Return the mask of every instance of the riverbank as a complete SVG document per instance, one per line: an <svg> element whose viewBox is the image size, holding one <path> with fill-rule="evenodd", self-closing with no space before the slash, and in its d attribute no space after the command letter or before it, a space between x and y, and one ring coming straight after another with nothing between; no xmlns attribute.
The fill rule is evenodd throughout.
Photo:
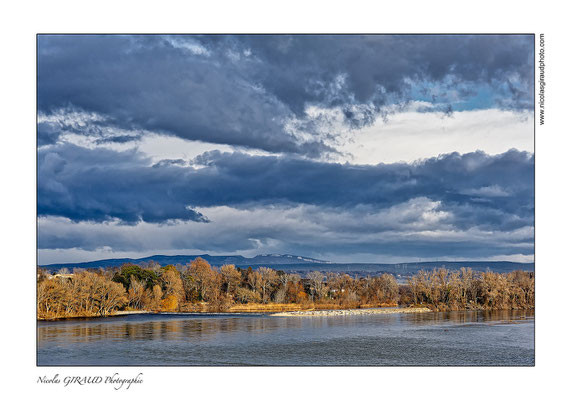
<svg viewBox="0 0 572 400"><path fill-rule="evenodd" d="M310 316L317 316L321 317L328 316L362 315L373 314L386 314L409 313L419 313L432 312L433 310L423 307L418 308L396 308L386 309L382 308L364 309L327 310L319 310L297 311L283 312L271 314L271 316L299 317Z"/></svg>
<svg viewBox="0 0 572 400"><path fill-rule="evenodd" d="M126 311L117 311L110 315L111 316L120 316L136 314L146 314L153 313L153 311L145 310L130 310Z"/></svg>
<svg viewBox="0 0 572 400"><path fill-rule="evenodd" d="M103 318L119 316L123 316L135 314L147 314L156 313L156 311L142 310L129 310L127 311L115 311L109 314L105 315L93 314L89 314L71 315L47 317L41 318L43 317L37 317L37 321L48 321L67 320L93 318Z"/></svg>
<svg viewBox="0 0 572 400"><path fill-rule="evenodd" d="M382 308L378 307L374 308L339 308L335 309L331 308L325 308L326 304L315 307L300 310L300 305L292 305L288 307L279 304L277 305L259 305L255 307L244 305L237 307L233 307L229 310L216 312L204 310L191 310L172 312L165 311L141 310L127 310L117 311L111 314L105 316L95 315L88 316L86 315L49 318L38 318L38 320L48 321L61 320L66 320L80 318L96 318L122 316L138 314L209 314L215 313L218 314L267 314L271 316L329 316L352 315L381 314L410 313L418 313L435 311L425 307L407 308L398 308L392 305Z"/></svg>
<svg viewBox="0 0 572 400"><path fill-rule="evenodd" d="M231 313L246 313L250 312L255 313L271 313L312 311L325 310L348 310L362 308L362 309L381 308L397 307L398 303L389 303L363 304L358 307L354 306L343 305L328 303L309 303L305 304L287 303L268 303L264 304L256 303L249 303L245 304L235 304L225 311Z"/></svg>

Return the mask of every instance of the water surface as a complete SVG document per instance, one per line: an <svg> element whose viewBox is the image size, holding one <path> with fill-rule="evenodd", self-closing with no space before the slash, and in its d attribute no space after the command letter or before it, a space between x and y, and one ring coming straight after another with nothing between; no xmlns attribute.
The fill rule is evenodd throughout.
<svg viewBox="0 0 572 400"><path fill-rule="evenodd" d="M452 312L409 314L378 314L328 317L274 317L263 314L230 315L226 314L191 315L187 314L144 314L92 319L38 322L38 365L237 365L534 365L534 311L463 311Z"/></svg>

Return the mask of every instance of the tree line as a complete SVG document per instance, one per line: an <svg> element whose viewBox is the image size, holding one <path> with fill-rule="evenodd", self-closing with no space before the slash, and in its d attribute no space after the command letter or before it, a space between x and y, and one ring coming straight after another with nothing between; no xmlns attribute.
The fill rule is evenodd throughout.
<svg viewBox="0 0 572 400"><path fill-rule="evenodd" d="M316 307L327 308L350 308L392 306L426 306L436 310L492 309L523 309L534 308L534 272L515 271L507 273L478 272L466 267L454 272L443 268L420 272L408 279L407 284L399 285L393 275L385 273L377 276L357 278L344 274L312 271L303 278L299 275L263 267L242 269L229 264L216 269L201 257L184 266L169 265L162 267L154 262L144 265L125 264L121 267L96 270L74 270L74 274L64 273L50 275L43 269L38 270L37 302L38 318L55 318L81 316L106 316L118 310L176 311L228 311L237 304L299 304L304 310Z"/></svg>

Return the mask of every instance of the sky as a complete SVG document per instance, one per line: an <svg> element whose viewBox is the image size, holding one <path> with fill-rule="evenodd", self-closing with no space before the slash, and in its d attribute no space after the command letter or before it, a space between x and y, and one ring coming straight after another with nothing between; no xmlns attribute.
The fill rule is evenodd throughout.
<svg viewBox="0 0 572 400"><path fill-rule="evenodd" d="M534 38L530 35L351 35L197 36L39 35L38 40L38 197L37 201L39 265L120 257L141 257L157 254L292 254L339 262L404 262L446 260L499 260L532 262L534 257Z"/></svg>

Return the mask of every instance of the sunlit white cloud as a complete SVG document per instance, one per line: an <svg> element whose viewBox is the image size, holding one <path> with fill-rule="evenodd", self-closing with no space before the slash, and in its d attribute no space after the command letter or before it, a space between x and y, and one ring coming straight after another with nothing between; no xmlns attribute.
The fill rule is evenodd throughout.
<svg viewBox="0 0 572 400"><path fill-rule="evenodd" d="M409 162L455 151L463 153L481 150L489 154L500 154L512 148L523 151L534 152L534 135L533 114L529 112L517 112L489 109L485 110L457 111L450 116L445 116L439 112L424 112L408 111L392 114L386 120L378 119L375 124L353 132L352 139L337 149L348 155L351 162L361 164L389 163L403 161ZM342 161L346 157L340 157Z"/></svg>

